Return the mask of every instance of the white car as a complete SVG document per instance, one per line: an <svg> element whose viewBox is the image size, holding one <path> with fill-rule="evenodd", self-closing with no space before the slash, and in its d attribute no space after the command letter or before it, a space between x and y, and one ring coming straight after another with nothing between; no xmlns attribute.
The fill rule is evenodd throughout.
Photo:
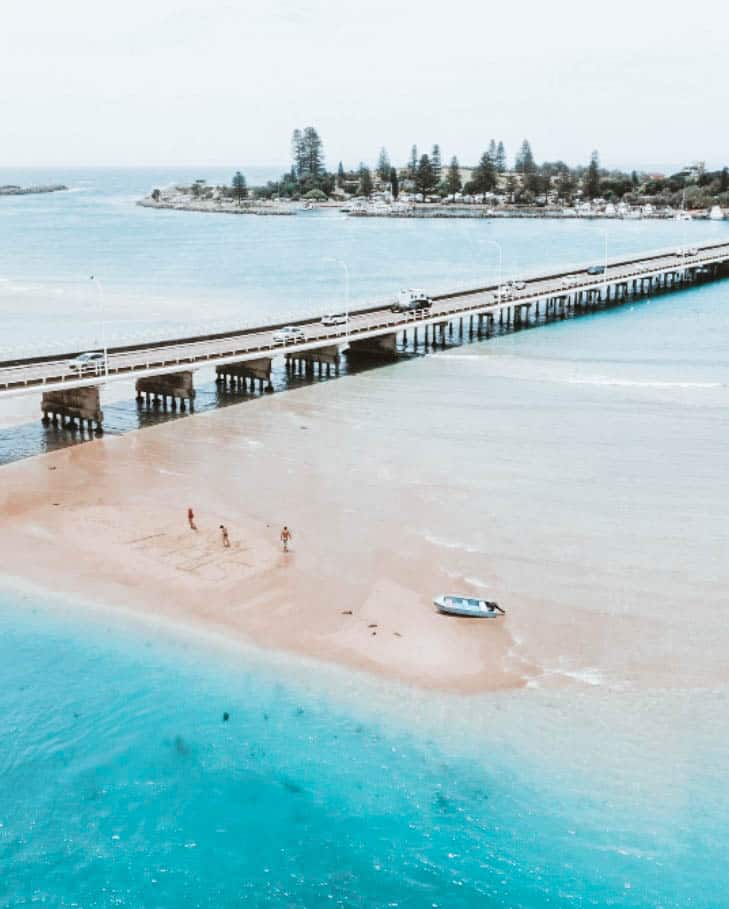
<svg viewBox="0 0 729 909"><path fill-rule="evenodd" d="M297 326L285 326L275 331L273 335L273 343L294 343L304 341L306 337L304 330Z"/></svg>
<svg viewBox="0 0 729 909"><path fill-rule="evenodd" d="M328 327L333 326L346 325L349 321L349 316L345 314L330 314L324 316L321 320L321 324Z"/></svg>
<svg viewBox="0 0 729 909"><path fill-rule="evenodd" d="M513 289L511 285L504 285L497 289L499 290L497 291L499 298L507 298L513 295Z"/></svg>
<svg viewBox="0 0 729 909"><path fill-rule="evenodd" d="M522 280L514 280L512 283L513 288L518 291L526 289L526 282Z"/></svg>
<svg viewBox="0 0 729 909"><path fill-rule="evenodd" d="M104 371L105 356L103 352L95 351L80 354L68 363L68 368L81 374L86 373L92 373L97 375Z"/></svg>
<svg viewBox="0 0 729 909"><path fill-rule="evenodd" d="M565 288L572 287L578 283L578 277L574 275L568 275L561 278L561 286Z"/></svg>

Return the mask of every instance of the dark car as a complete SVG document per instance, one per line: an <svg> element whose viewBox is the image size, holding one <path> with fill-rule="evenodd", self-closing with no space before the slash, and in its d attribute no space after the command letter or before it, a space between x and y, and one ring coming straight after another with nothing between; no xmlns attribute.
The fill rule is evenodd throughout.
<svg viewBox="0 0 729 909"><path fill-rule="evenodd" d="M587 273L591 275L599 275L605 273L605 267L602 265L594 265L587 268Z"/></svg>

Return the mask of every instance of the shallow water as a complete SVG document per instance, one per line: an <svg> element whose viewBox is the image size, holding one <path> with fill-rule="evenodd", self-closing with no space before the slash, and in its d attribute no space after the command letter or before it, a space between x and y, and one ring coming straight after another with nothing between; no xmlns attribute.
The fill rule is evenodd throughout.
<svg viewBox="0 0 729 909"><path fill-rule="evenodd" d="M337 506L321 529L323 547L353 551L351 570L372 571L383 547L402 576L425 560L445 585L492 594L509 608L515 658L534 666L524 691L471 698L441 698L252 652L237 664L151 631L130 633L89 623L27 596L4 594L0 616L0 905L184 905L528 907L554 906L709 907L729 905L727 794L727 515L729 282L723 282L382 367L347 379L229 411L240 438L240 473L230 484L253 499L299 503L302 476ZM47 175L78 186L74 195L0 200L2 348L96 344L97 314L84 282L90 264L104 276L111 332L119 338L199 324L201 305L210 324L286 309L339 308L342 278L322 270L321 255L345 255L352 266L354 299L383 294L406 282L445 287L495 274L494 236L514 269L601 256L603 225L545 222L491 223L340 221L336 214L264 219L144 211L129 204L165 174ZM606 225L616 253L678 243L687 229L696 241L726 235L727 224L630 223ZM133 404L104 403L120 432L138 419ZM30 451L50 438L35 426L20 431ZM249 489L260 456L279 465ZM583 641L583 650L558 646L565 639ZM289 520L305 528L305 509Z"/></svg>
<svg viewBox="0 0 729 909"><path fill-rule="evenodd" d="M457 702L394 691L357 677L326 693L337 674L266 664L253 652L236 665L151 632L134 634L90 628L39 607L6 595L1 608L5 633L0 644L0 894L3 905L108 906L158 905L351 906L720 906L728 879L722 857L727 845L722 769L726 753L716 742L726 733L726 696L717 692L668 702L648 694L624 705L643 714L640 730L631 720L610 724L606 743L591 738L611 714L602 697L508 695ZM694 735L690 754L663 750L688 727ZM707 725L707 706L724 718L719 727ZM528 745L535 733L546 743L539 757ZM437 728L452 716L450 734Z"/></svg>

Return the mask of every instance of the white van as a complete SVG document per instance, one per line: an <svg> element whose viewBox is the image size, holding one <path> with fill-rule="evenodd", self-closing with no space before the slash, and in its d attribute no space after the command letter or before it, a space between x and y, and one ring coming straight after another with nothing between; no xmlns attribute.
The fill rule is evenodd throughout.
<svg viewBox="0 0 729 909"><path fill-rule="evenodd" d="M432 307L432 300L423 289L402 289L398 294L398 298L391 308L392 312L402 312L427 308Z"/></svg>

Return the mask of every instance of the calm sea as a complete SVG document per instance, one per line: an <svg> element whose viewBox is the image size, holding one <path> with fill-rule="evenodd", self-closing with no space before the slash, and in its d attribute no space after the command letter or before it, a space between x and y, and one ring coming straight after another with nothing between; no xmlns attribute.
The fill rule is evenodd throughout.
<svg viewBox="0 0 729 909"><path fill-rule="evenodd" d="M524 691L471 698L439 697L253 652L222 660L202 645L82 622L78 615L37 595L5 592L0 602L0 905L72 906L481 907L729 907L728 691L726 685L729 481L726 466L729 323L728 281L399 363L297 393L307 398L309 432L297 435L297 455L337 503L359 510L349 543L371 538L373 520L402 527L400 559L428 559L453 579L519 602L545 595L571 613L573 628L543 625L550 639L588 622L620 619L620 637L578 660L545 659ZM110 329L119 340L191 327L341 306L343 278L333 256L350 265L354 300L389 294L404 283L444 288L496 275L495 238L511 271L601 258L606 230L611 254L727 236L729 224L494 222L472 223L344 220L336 212L289 218L221 217L140 210L133 200L156 185L217 174L100 171L0 176L0 182L66 181L73 193L0 201L0 299L4 350L96 346L99 307L87 284L89 272L103 276ZM264 403L235 410L243 437L266 436L271 461L282 459L275 494L295 500L288 423L272 428ZM241 447L241 470L248 475L259 452ZM322 452L336 447L338 471L328 470ZM625 635L625 615L635 615L637 633Z"/></svg>

